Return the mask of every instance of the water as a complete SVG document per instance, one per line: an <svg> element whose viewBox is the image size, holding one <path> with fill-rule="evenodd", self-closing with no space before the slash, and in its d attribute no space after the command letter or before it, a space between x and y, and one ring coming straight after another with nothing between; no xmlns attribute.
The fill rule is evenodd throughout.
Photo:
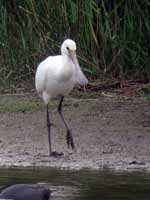
<svg viewBox="0 0 150 200"><path fill-rule="evenodd" d="M0 169L0 188L13 184L18 183L39 183L37 182L47 183L53 191L51 200L150 200L150 174L146 173L139 172L135 172L117 173L109 171L101 171L97 172L87 171L64 171L51 169L37 170L30 169L26 170L12 169Z"/></svg>

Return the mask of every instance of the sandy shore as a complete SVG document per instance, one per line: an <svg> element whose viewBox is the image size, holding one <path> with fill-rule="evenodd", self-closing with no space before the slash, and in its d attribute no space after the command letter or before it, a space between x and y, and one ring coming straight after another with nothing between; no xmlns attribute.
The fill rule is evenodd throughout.
<svg viewBox="0 0 150 200"><path fill-rule="evenodd" d="M150 102L140 99L127 99L129 100L107 97L101 97L97 99L66 99L64 106L64 113L72 128L73 133L76 146L76 152L73 152L67 148L66 141L66 131L58 115L54 110L56 103L52 106L52 118L54 125L52 132L52 140L53 150L65 153L61 158L53 158L48 156L48 142L46 124L46 118L44 106L38 110L23 112L0 112L0 167L55 167L69 169L80 169L85 168L94 169L109 168L119 170L133 169L131 170L143 169L150 170ZM19 97L19 102L23 99Z"/></svg>

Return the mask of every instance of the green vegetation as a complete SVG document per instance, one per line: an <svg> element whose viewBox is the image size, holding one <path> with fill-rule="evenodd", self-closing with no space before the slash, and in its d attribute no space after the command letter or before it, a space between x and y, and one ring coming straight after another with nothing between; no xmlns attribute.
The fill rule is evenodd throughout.
<svg viewBox="0 0 150 200"><path fill-rule="evenodd" d="M0 0L0 86L3 87L8 86L22 80L27 80L32 79L37 65L42 59L51 54L53 55L59 52L59 46L65 38L70 37L76 40L78 45L78 51L79 59L84 71L86 72L89 77L93 77L100 78L108 76L108 77L135 78L148 78L150 75L150 58L149 54L150 50L150 42L149 38L150 28L150 3L146 0L89 0L69 0L37 0Z"/></svg>
<svg viewBox="0 0 150 200"><path fill-rule="evenodd" d="M37 100L37 99L30 96L30 99L27 95L25 99L24 96L20 95L21 96L15 95L5 95L5 94L0 96L0 113L10 112L23 112L21 113L32 112L41 110L45 110L46 109L44 104L41 100ZM79 107L79 103L71 99L66 99L63 105L65 109L66 108L71 105L76 108ZM54 100L49 103L50 108L55 112L55 110L56 110L59 102ZM87 96L84 98L88 98L88 96Z"/></svg>
<svg viewBox="0 0 150 200"><path fill-rule="evenodd" d="M40 110L43 106L42 104L36 101L24 100L14 96L1 96L0 101L0 112L24 112L22 113L26 112L30 112L38 110Z"/></svg>
<svg viewBox="0 0 150 200"><path fill-rule="evenodd" d="M150 84L146 85L143 87L138 91L138 95L149 101L150 101Z"/></svg>

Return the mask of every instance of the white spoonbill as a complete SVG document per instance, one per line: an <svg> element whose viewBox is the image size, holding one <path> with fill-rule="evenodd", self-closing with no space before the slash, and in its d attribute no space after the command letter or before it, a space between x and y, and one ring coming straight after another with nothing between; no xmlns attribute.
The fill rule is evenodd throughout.
<svg viewBox="0 0 150 200"><path fill-rule="evenodd" d="M50 122L50 118L48 106L49 101L53 98L59 97L60 101L58 107L58 112L66 128L67 132L66 138L68 147L71 146L73 150L75 147L71 130L68 125L65 119L64 118L62 111L62 105L64 98L64 96L68 94L73 88L76 84L82 85L86 85L88 82L79 65L76 54L76 44L73 40L69 39L67 39L62 43L61 48L61 55L54 56L50 56L48 57L38 65L35 77L35 85L37 92L42 98L47 108L47 126L48 132L49 148L49 152L50 156L58 156L63 154L61 153L53 152L52 150L51 139L51 127L52 123Z"/></svg>

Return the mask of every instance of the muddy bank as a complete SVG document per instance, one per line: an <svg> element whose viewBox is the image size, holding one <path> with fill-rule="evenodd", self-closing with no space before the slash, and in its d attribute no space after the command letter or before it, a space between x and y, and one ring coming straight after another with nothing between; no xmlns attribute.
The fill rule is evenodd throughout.
<svg viewBox="0 0 150 200"><path fill-rule="evenodd" d="M73 133L76 146L76 152L67 149L66 141L65 137L66 133L65 129L57 113L55 112L56 102L52 103L52 118L54 125L52 132L52 148L57 151L65 153L61 158L53 158L48 156L48 144L46 122L45 108L39 104L39 101L19 96L18 104L22 101L26 102L27 101L37 102L37 107L29 110L9 111L5 110L0 112L0 166L11 167L15 166L22 167L57 167L71 169L79 169L83 168L98 169L102 168L125 169L143 169L150 170L150 103L146 100L134 98L135 99L120 99L108 97L100 97L97 99L66 99L64 107L64 113L72 128ZM7 100L3 101L1 96L0 102L4 102L7 109Z"/></svg>

